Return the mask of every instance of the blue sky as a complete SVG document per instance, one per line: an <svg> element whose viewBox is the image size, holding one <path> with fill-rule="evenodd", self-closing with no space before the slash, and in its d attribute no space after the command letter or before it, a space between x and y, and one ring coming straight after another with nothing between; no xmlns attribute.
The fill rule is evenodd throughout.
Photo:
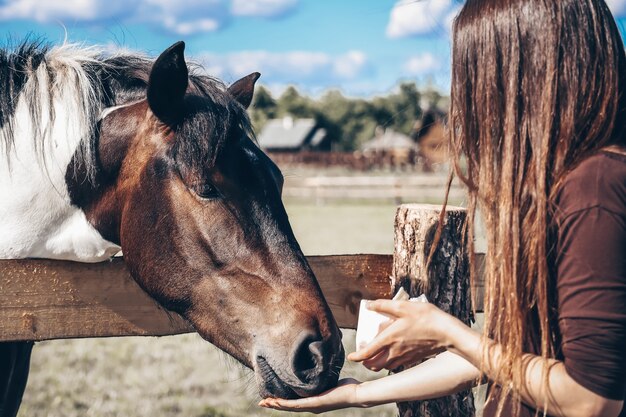
<svg viewBox="0 0 626 417"><path fill-rule="evenodd" d="M423 85L433 85L445 92L449 84L449 25L459 6L459 0L136 0L0 0L0 23L7 37L18 40L30 33L41 36L54 43L61 43L67 34L68 41L102 45L108 48L127 48L155 55L177 40L186 40L188 55L201 62L208 72L229 83L255 70L262 73L261 82L278 95L288 84L293 84L309 94L318 95L330 88L339 88L346 94L353 96L368 96L387 93L401 80L414 80ZM618 20L624 34L626 26L626 0L607 0Z"/></svg>

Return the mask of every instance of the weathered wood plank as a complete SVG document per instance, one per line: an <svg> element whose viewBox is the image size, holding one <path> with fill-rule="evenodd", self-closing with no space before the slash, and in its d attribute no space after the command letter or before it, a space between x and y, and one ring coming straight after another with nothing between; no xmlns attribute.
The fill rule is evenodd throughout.
<svg viewBox="0 0 626 417"><path fill-rule="evenodd" d="M0 261L0 340L41 340L61 338L139 335L158 335L178 334L193 330L179 315L169 313L158 305L131 279L121 258L116 258L109 262L93 264L46 260L12 260Z"/></svg>
<svg viewBox="0 0 626 417"><path fill-rule="evenodd" d="M46 260L0 260L0 341L39 340L68 338L146 335L158 336L184 333L193 331L190 325L177 314L168 312L155 303L130 277L121 258L117 258L109 262L93 264ZM358 304L362 298L389 298L391 293L389 278L391 273L392 257L387 255L347 255L340 256L308 257L309 262L317 277L323 292L340 326L346 328L355 328L357 321Z"/></svg>
<svg viewBox="0 0 626 417"><path fill-rule="evenodd" d="M363 299L391 298L391 282L390 277L392 269L392 255L341 255L339 256L323 256L307 258L317 278L323 293L340 327L355 329L357 323L359 303Z"/></svg>

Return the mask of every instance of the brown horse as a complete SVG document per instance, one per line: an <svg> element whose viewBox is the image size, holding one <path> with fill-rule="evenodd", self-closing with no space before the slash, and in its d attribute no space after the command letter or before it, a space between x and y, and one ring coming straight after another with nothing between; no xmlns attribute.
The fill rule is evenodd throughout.
<svg viewBox="0 0 626 417"><path fill-rule="evenodd" d="M14 192L4 208L0 202L0 212L9 214L0 224L6 231L21 230L0 242L0 257L44 257L91 261L105 260L120 246L133 278L159 303L186 318L203 337L255 371L260 396L309 397L336 384L344 356L340 331L291 229L281 198L282 174L273 162L256 146L246 110L251 101L258 73L251 74L227 88L212 78L190 72L184 58L184 44L180 41L163 52L155 62L134 56L100 57L81 49L25 47L13 54L0 54L0 64L22 62L22 74L13 74L6 68L0 68L0 81L12 82L10 92L0 92L0 120L4 149L9 156L6 169L12 174L0 181L0 191ZM46 174L48 190L19 191L42 171ZM24 217L27 204L35 215L40 198L46 198L46 219ZM54 143L55 154L50 158L48 141ZM21 173L20 163L35 161ZM57 166L64 168L61 176L54 173ZM16 121L29 119L30 127ZM14 226L30 223L29 228ZM16 105L5 103L10 97Z"/></svg>

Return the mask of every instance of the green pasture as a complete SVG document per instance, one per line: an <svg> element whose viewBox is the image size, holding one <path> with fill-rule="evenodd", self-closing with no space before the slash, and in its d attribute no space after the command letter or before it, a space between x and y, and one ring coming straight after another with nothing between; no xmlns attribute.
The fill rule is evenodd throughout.
<svg viewBox="0 0 626 417"><path fill-rule="evenodd" d="M292 227L304 253L310 255L354 254L361 253L391 254L393 250L393 231L395 214L397 206L389 203L369 204L342 202L333 204L317 205L305 202L289 201L286 206Z"/></svg>

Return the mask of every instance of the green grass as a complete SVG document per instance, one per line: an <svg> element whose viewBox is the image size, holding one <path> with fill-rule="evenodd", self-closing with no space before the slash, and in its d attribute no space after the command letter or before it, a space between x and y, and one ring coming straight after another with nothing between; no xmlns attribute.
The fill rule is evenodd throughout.
<svg viewBox="0 0 626 417"><path fill-rule="evenodd" d="M370 253L391 254L393 250L393 232L395 213L397 208L396 204L369 204L347 203L331 204L318 206L293 201L287 203L287 211L295 234L305 255L320 255Z"/></svg>

